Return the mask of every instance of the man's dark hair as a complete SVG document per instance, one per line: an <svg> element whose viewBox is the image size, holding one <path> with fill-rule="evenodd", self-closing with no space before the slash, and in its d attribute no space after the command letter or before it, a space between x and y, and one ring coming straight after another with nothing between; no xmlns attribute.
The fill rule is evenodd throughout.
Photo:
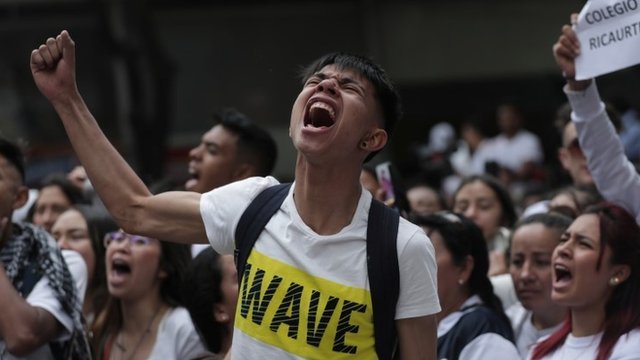
<svg viewBox="0 0 640 360"><path fill-rule="evenodd" d="M23 185L25 181L25 163L23 153L19 146L0 136L0 156L4 157L19 173L21 178Z"/></svg>
<svg viewBox="0 0 640 360"><path fill-rule="evenodd" d="M258 126L249 118L245 115L233 109L225 109L214 115L215 124L223 126L227 130L238 136L237 149L237 155L245 161L253 165L258 176L266 176L271 174L274 168L277 157L277 147L275 141L269 132Z"/></svg>
<svg viewBox="0 0 640 360"><path fill-rule="evenodd" d="M383 69L368 58L363 56L344 53L336 52L324 56L312 63L301 71L301 77L303 85L312 76L326 66L330 65L334 65L339 69L349 69L357 72L368 80L374 87L376 97L383 113L383 126L390 139L395 126L402 116L402 109L400 97L395 88ZM378 152L372 152L365 160L365 162L369 161Z"/></svg>

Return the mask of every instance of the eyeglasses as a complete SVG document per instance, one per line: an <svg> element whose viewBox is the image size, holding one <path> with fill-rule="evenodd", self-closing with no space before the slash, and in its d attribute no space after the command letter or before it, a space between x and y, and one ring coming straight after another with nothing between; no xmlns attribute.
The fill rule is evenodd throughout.
<svg viewBox="0 0 640 360"><path fill-rule="evenodd" d="M104 238L104 245L106 249L111 243L123 244L127 239L130 246L135 247L140 247L145 246L150 244L152 239L147 237L135 235L131 235L120 231L114 231L106 234Z"/></svg>
<svg viewBox="0 0 640 360"><path fill-rule="evenodd" d="M583 156L583 154L578 138L574 138L565 148L567 149L570 155L574 157L579 156Z"/></svg>

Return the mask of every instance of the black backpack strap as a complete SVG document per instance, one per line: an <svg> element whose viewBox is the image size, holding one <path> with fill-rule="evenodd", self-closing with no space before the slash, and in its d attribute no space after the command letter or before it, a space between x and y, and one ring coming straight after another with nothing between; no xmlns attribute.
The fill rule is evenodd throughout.
<svg viewBox="0 0 640 360"><path fill-rule="evenodd" d="M235 237L235 249L234 253L237 267L238 283L240 286L247 259L257 239L273 215L277 212L287 195L292 183L285 183L272 186L262 191L249 205L242 215L236 228Z"/></svg>
<svg viewBox="0 0 640 360"><path fill-rule="evenodd" d="M372 200L368 218L367 239L367 251L368 273L372 302L374 326L375 348L379 359L385 360L392 359L397 346L397 333L395 323L395 316L396 306L399 295L399 269L397 253L397 237L399 222L399 215L397 211L393 210L376 200Z"/></svg>

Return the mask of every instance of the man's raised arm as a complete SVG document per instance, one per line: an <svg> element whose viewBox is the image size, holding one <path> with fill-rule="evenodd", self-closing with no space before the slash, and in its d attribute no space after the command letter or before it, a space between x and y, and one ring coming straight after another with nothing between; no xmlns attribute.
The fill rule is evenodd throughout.
<svg viewBox="0 0 640 360"><path fill-rule="evenodd" d="M55 38L50 38L31 53L31 69L34 80L41 93L49 100L60 117L76 154L85 168L94 187L115 220L126 232L179 242L208 242L199 209L200 194L189 192L168 192L154 196L108 140L85 104L78 90L75 75L75 44L66 30Z"/></svg>

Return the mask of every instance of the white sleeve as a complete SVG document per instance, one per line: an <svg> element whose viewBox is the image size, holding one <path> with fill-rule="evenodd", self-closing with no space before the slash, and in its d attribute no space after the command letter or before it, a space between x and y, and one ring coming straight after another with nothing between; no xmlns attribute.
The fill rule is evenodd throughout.
<svg viewBox="0 0 640 360"><path fill-rule="evenodd" d="M498 334L492 333L485 333L475 338L464 347L460 354L459 359L462 360L483 360L487 359L496 360L509 360L520 359L521 357L517 349L513 343Z"/></svg>
<svg viewBox="0 0 640 360"><path fill-rule="evenodd" d="M270 186L278 184L278 181L272 177L253 177L229 184L215 189L202 195L200 202L200 210L203 221L209 242L215 251L221 254L232 254L234 250L235 246L234 240L236 227L241 216L244 211L250 203L261 191Z"/></svg>
<svg viewBox="0 0 640 360"><path fill-rule="evenodd" d="M73 328L73 319L63 310L62 305L58 300L54 291L50 286L47 278L44 275L36 284L25 300L32 306L42 308L53 316L65 329L53 340L66 340L70 335Z"/></svg>
<svg viewBox="0 0 640 360"><path fill-rule="evenodd" d="M588 166L597 187L605 199L618 203L635 216L637 222L640 223L640 177L633 166L625 156L623 147L605 110L594 81L585 91L577 92L569 90L566 86L564 90L571 104L573 111L571 116L576 126L581 147L588 161Z"/></svg>
<svg viewBox="0 0 640 360"><path fill-rule="evenodd" d="M434 248L426 234L418 227L401 218L398 236L398 260L400 277L399 296L396 308L396 319L401 319L417 317L434 314L440 311L440 306L437 293L437 278Z"/></svg>

